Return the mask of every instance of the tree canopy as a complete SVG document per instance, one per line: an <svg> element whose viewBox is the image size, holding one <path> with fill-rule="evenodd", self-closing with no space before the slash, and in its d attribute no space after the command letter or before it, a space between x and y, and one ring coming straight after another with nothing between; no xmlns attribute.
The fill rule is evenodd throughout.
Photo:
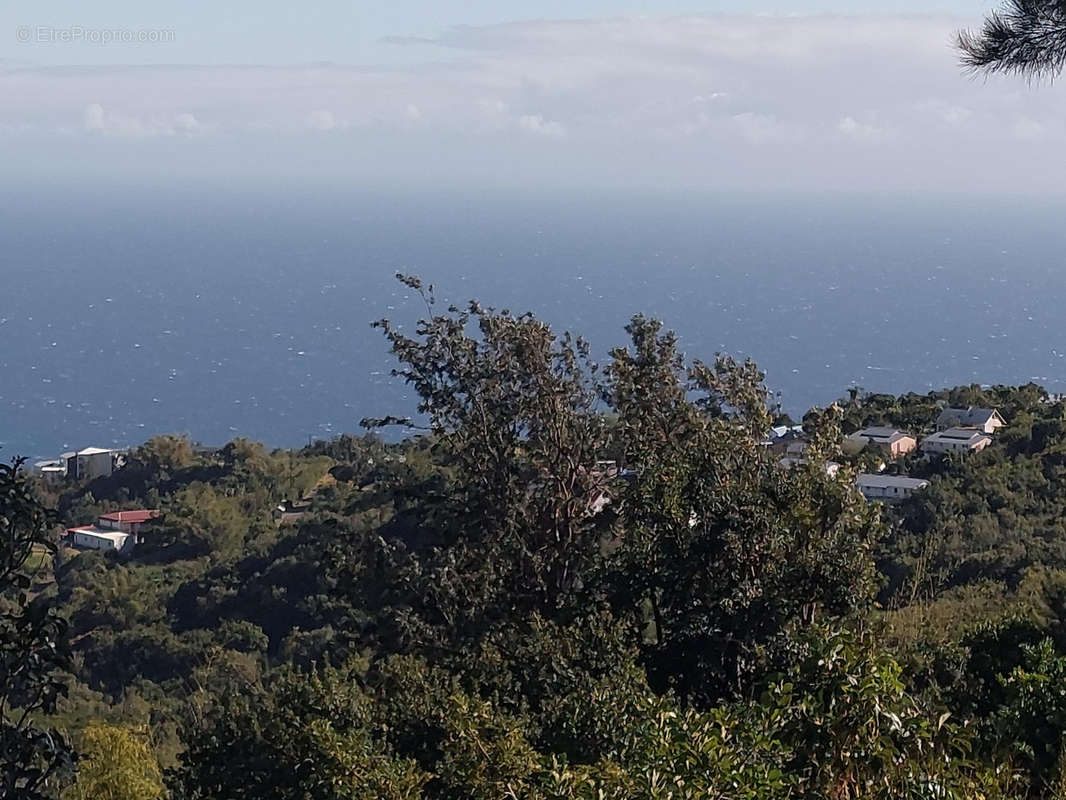
<svg viewBox="0 0 1066 800"><path fill-rule="evenodd" d="M769 430L780 415L757 365L721 354L691 359L665 325L638 314L627 323L624 341L597 364L588 345L532 316L474 304L441 310L418 279L404 276L406 285L425 294L428 317L415 326L378 323L420 407L368 425L407 425L404 438L349 435L288 452L240 439L210 452L176 436L151 439L109 477L55 486L6 470L7 630L38 632L3 651L13 665L4 689L9 740L28 743L5 761L9 785L48 797L283 798L567 798L1052 798L1065 786L1066 720L1057 688L1066 669L1066 406L1036 386L965 386L898 396L853 388L835 403L803 415L803 458L783 463ZM980 454L938 456L843 452L843 436L868 425L902 426L920 438L933 431L944 406L997 407L1008 422ZM162 511L129 554L76 550L59 541L55 527L138 506ZM859 471L923 477L928 488L901 502L869 503L854 486ZM67 740L82 751L75 780Z"/></svg>

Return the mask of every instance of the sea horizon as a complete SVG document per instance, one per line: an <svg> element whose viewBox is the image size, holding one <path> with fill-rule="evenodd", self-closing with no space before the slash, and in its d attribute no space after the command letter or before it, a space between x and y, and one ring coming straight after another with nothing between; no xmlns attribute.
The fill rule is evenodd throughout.
<svg viewBox="0 0 1066 800"><path fill-rule="evenodd" d="M426 312L420 300L393 278L396 272L417 274L436 286L440 309L472 299L517 312L528 311L590 340L598 361L627 340L623 328L633 313L652 315L677 332L687 355L708 360L718 351L756 360L785 410L794 416L843 396L851 386L894 393L927 391L962 384L1039 383L1052 392L1066 389L1066 323L1057 312L1066 284L1060 258L1066 235L1057 224L1066 203L1015 196L994 197L819 194L501 190L416 192L401 188L292 187L289 191L222 190L189 183L156 190L63 191L59 185L0 191L0 240L5 252L7 290L0 303L0 455L36 459L87 446L131 447L158 433L182 433L212 446L241 435L282 448L359 430L362 417L415 414L415 397L389 370L394 366L385 342L369 323L386 315L409 326Z"/></svg>

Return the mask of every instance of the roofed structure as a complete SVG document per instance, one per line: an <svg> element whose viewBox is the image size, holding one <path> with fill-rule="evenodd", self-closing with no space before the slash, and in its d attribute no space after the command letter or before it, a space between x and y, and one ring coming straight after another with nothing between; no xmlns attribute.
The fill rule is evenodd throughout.
<svg viewBox="0 0 1066 800"><path fill-rule="evenodd" d="M900 476L864 473L857 476L856 485L864 496L868 499L895 500L902 500L925 488L930 484L927 480Z"/></svg>
<svg viewBox="0 0 1066 800"><path fill-rule="evenodd" d="M992 443L992 437L977 428L971 427L957 427L937 432L923 439L921 446L922 451L926 453L967 453L978 452Z"/></svg>
<svg viewBox="0 0 1066 800"><path fill-rule="evenodd" d="M991 434L1006 424L1003 418L996 409L972 407L964 408L954 408L950 407L944 409L938 417L936 424L939 431L952 428L975 428L986 434Z"/></svg>

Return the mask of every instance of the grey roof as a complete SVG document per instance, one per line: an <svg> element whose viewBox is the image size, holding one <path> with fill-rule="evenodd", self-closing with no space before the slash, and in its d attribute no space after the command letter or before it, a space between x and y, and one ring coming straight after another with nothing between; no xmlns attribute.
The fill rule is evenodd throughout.
<svg viewBox="0 0 1066 800"><path fill-rule="evenodd" d="M920 489L928 485L928 480L899 476L890 476L864 473L857 476L856 483L860 487L883 488Z"/></svg>
<svg viewBox="0 0 1066 800"><path fill-rule="evenodd" d="M993 441L992 437L975 428L951 428L931 435L922 440L922 445L923 449L928 442L940 442L945 441L956 443L968 444L975 447L980 441L984 440L989 442Z"/></svg>
<svg viewBox="0 0 1066 800"><path fill-rule="evenodd" d="M999 416L996 409L971 407L967 408L954 408L950 407L944 409L938 417L938 424L945 424L953 422L960 425L974 426L986 424L994 416Z"/></svg>
<svg viewBox="0 0 1066 800"><path fill-rule="evenodd" d="M880 441L891 442L905 436L911 435L896 428L888 427L878 427L876 426L862 429L856 432L853 436L872 439Z"/></svg>
<svg viewBox="0 0 1066 800"><path fill-rule="evenodd" d="M971 442L976 439L992 439L988 435L975 428L954 427L932 434L922 441L939 440L946 440L966 442Z"/></svg>

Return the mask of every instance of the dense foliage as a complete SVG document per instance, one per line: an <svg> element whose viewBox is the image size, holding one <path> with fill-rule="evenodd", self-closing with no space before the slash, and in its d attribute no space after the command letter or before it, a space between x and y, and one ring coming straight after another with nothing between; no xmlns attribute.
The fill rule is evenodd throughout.
<svg viewBox="0 0 1066 800"><path fill-rule="evenodd" d="M49 513L72 525L121 508L156 507L165 513L129 555L58 548L33 579L10 578L11 620L48 620L35 641L58 643L26 678L57 686L34 701L10 671L3 689L26 714L19 735L38 750L5 751L5 774L62 759L65 749L38 747L48 729L65 730L81 752L76 782L58 772L41 790L70 797L333 798L1002 798L1063 796L1066 648L1066 409L1037 387L970 387L899 397L854 390L831 407L807 414L805 463L785 470L764 440L776 413L757 367L725 357L690 362L660 323L638 316L627 327L629 342L597 365L583 340L556 333L540 320L477 305L437 311L431 288L403 277L427 301L428 318L414 327L378 323L421 404L412 419L367 420L369 426L407 425L407 439L347 436L290 453L239 440L213 451L172 436L152 438L110 477L53 487L4 471L14 576L26 574L26 542L54 545ZM854 486L855 473L880 461L876 453L842 454L841 436L873 423L929 433L944 405L995 406L1009 422L987 450L969 457L908 456L886 470L926 478L930 487L898 505L868 503Z"/></svg>

